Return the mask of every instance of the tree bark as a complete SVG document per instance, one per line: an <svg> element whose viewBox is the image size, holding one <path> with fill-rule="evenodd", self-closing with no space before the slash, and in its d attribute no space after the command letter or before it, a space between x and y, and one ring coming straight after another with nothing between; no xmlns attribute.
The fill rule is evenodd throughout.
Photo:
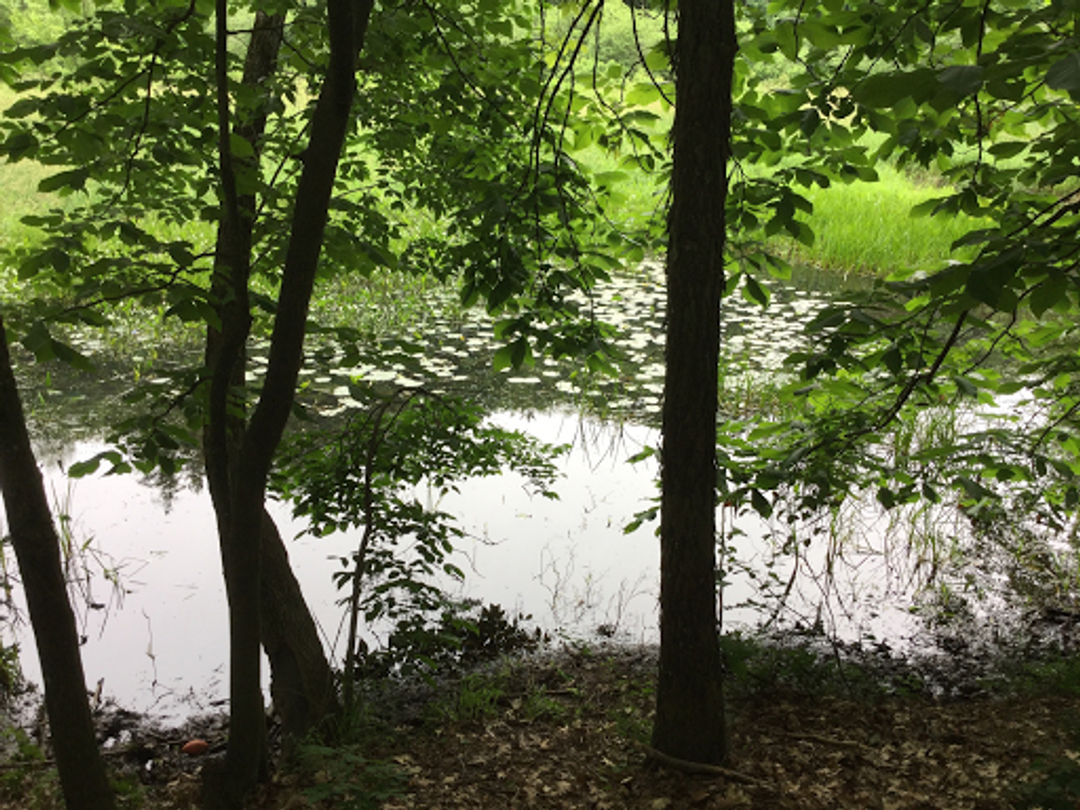
<svg viewBox="0 0 1080 810"><path fill-rule="evenodd" d="M223 48L226 32L224 0L218 0L218 65L220 152L224 207L222 225L225 235L219 262L232 277L231 297L223 309L235 307L235 317L223 323L220 351L212 370L208 440L219 460L222 452L229 461L216 471L228 478L211 482L226 497L217 510L230 619L230 711L229 738L223 772L207 779L203 801L208 807L237 806L266 772L266 747L259 662L261 572L264 504L267 478L292 407L302 357L306 323L339 158L351 120L351 107L356 85L354 67L374 0L327 0L329 65L312 118L309 142L297 190L264 383L250 419L240 436L229 436L230 394L250 322L247 285L248 255L236 250L244 230L237 225L251 213L242 209L237 196L229 146L227 78Z"/></svg>
<svg viewBox="0 0 1080 810"><path fill-rule="evenodd" d="M38 465L32 450L21 403L13 373L4 326L0 318L0 483L10 532L25 592L44 682L46 708L50 724L53 748L65 803L69 810L111 810L116 807L97 745L89 705L74 616L71 610L61 564L59 544Z"/></svg>
<svg viewBox="0 0 1080 810"><path fill-rule="evenodd" d="M663 417L661 533L661 648L653 747L672 758L705 763L722 764L727 754L721 682L722 671L718 637L715 517L717 383L720 340L720 304L724 283L723 259L733 60L736 49L732 0L680 0L676 66L676 110L673 134L674 154L671 209L668 223L666 369Z"/></svg>
<svg viewBox="0 0 1080 810"><path fill-rule="evenodd" d="M262 645L269 659L271 672L271 697L286 736L297 741L337 710L332 673L314 621L304 599L298 582L292 571L285 546L273 520L264 509L262 517L261 598Z"/></svg>
<svg viewBox="0 0 1080 810"><path fill-rule="evenodd" d="M271 691L275 709L288 736L297 740L322 721L335 708L332 673L311 614L288 561L288 556L273 520L264 510L262 518L261 590L261 643L270 660ZM220 262L210 292L223 325L230 318L245 318L245 313L233 311L228 305L236 280L226 262L226 257L250 254L256 201L253 195L241 195L238 199L240 231L229 231L223 222L218 230L216 252ZM245 419L240 402L235 409L224 413L224 432L206 430L203 443L204 461L215 511L223 520L228 514L228 467L238 450ZM265 85L275 72L282 38L284 18L259 12L256 16L246 55L242 84L255 89ZM266 105L236 127L236 132L252 145L257 163L267 119ZM223 361L224 332L209 325L205 352L207 368L217 369ZM232 392L243 391L247 354L241 349L233 360L230 384Z"/></svg>

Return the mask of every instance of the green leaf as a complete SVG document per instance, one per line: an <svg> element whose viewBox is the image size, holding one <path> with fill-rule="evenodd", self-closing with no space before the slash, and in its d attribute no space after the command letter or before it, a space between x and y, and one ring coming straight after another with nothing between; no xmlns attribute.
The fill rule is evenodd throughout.
<svg viewBox="0 0 1080 810"><path fill-rule="evenodd" d="M883 73L869 76L856 86L853 93L857 101L865 106L879 108L894 106L898 101L911 94L911 89L903 74L891 73Z"/></svg>
<svg viewBox="0 0 1080 810"><path fill-rule="evenodd" d="M52 347L52 339L48 329L44 322L39 321L35 323L21 340L22 345L35 356L39 362L55 359L55 354Z"/></svg>
<svg viewBox="0 0 1080 810"><path fill-rule="evenodd" d="M1080 92L1080 52L1074 50L1063 58L1053 64L1048 70L1046 76L1046 83L1050 88L1072 92Z"/></svg>
<svg viewBox="0 0 1080 810"><path fill-rule="evenodd" d="M1034 288L1028 300L1032 313L1035 317L1040 317L1046 312L1059 304L1068 302L1068 287L1065 277L1060 274L1055 274L1048 277Z"/></svg>
<svg viewBox="0 0 1080 810"><path fill-rule="evenodd" d="M74 190L83 190L89 175L89 168L84 167L61 172L42 179L38 185L38 191L44 193L69 189Z"/></svg>
<svg viewBox="0 0 1080 810"><path fill-rule="evenodd" d="M982 85L984 69L978 65L952 65L938 72L938 81L948 89L960 97L965 97L978 91Z"/></svg>
<svg viewBox="0 0 1080 810"><path fill-rule="evenodd" d="M513 365L513 344L500 346L493 355L493 370L497 372L510 367Z"/></svg>
<svg viewBox="0 0 1080 810"><path fill-rule="evenodd" d="M36 151L39 145L37 138L30 133L19 131L11 134L0 148L0 153L6 154L12 162L25 157L32 156Z"/></svg>
<svg viewBox="0 0 1080 810"><path fill-rule="evenodd" d="M497 313L504 303L509 300L520 287L520 285L515 279L508 277L503 277L487 295L487 311L491 314Z"/></svg>
<svg viewBox="0 0 1080 810"><path fill-rule="evenodd" d="M255 156L255 151L252 143L242 136L234 132L230 134L230 150L233 156L242 159L251 158Z"/></svg>
<svg viewBox="0 0 1080 810"><path fill-rule="evenodd" d="M52 351L55 358L75 368L85 371L94 371L94 365L90 359L67 344L52 338Z"/></svg>
<svg viewBox="0 0 1080 810"><path fill-rule="evenodd" d="M931 216L944 209L947 203L954 198L951 196L942 198L931 198L912 206L909 212L909 216L914 217Z"/></svg>
<svg viewBox="0 0 1080 810"><path fill-rule="evenodd" d="M902 366L902 356L899 348L894 345L882 355L882 362L891 373L895 375L900 373Z"/></svg>
<svg viewBox="0 0 1080 810"><path fill-rule="evenodd" d="M751 490L751 504L755 511L763 518L769 518L772 513L772 506L768 500L758 489Z"/></svg>
<svg viewBox="0 0 1080 810"><path fill-rule="evenodd" d="M1014 248L996 257L986 264L977 266L972 270L966 284L966 292L977 300L996 308L1007 308L1007 303L1011 298L1010 286L1018 269L1021 253L1020 249Z"/></svg>
<svg viewBox="0 0 1080 810"><path fill-rule="evenodd" d="M776 39L781 51L788 60L794 60L797 55L797 42L795 34L795 27L793 23L785 21L777 24L774 31Z"/></svg>
<svg viewBox="0 0 1080 810"><path fill-rule="evenodd" d="M625 103L631 106L646 106L654 103L661 98L659 89L651 82L639 82L630 89L626 94Z"/></svg>
<svg viewBox="0 0 1080 810"><path fill-rule="evenodd" d="M745 284L743 288L743 296L748 300L759 304L764 307L768 305L769 299L769 293L752 277L748 275L745 278Z"/></svg>
<svg viewBox="0 0 1080 810"><path fill-rule="evenodd" d="M998 158L1005 159L1013 157L1024 151L1030 144L1024 141L1003 141L993 145L988 149L989 153Z"/></svg>
<svg viewBox="0 0 1080 810"><path fill-rule="evenodd" d="M18 276L21 280L31 278L46 267L51 267L61 273L65 272L70 268L71 258L67 252L57 247L51 247L46 250L32 254L19 265Z"/></svg>
<svg viewBox="0 0 1080 810"><path fill-rule="evenodd" d="M645 63L648 68L654 73L666 72L670 70L670 61L664 43L658 43L646 54Z"/></svg>
<svg viewBox="0 0 1080 810"><path fill-rule="evenodd" d="M67 469L68 476L74 478L79 478L94 473L100 465L101 459L100 455L89 459L71 464Z"/></svg>

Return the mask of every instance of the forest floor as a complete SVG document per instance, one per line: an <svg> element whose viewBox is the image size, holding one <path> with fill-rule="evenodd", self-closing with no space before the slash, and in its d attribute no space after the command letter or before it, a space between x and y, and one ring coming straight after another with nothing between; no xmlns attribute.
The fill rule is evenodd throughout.
<svg viewBox="0 0 1080 810"><path fill-rule="evenodd" d="M746 808L860 808L971 808L975 810L1036 806L1020 801L1022 787L1043 781L1042 806L1077 808L1075 794L1063 792L1080 784L1077 699L1035 693L938 699L916 689L904 695L855 687L850 693L817 684L815 694L775 682L728 689L731 757L725 768L693 774L658 763L645 745L654 704L655 649L577 647L505 661L440 684L399 684L368 696L368 710L344 743L329 747L307 745L261 792L252 806L261 810L336 808L400 810L543 808L640 808L644 810ZM136 731L109 759L120 778L122 807L197 808L201 767L220 751L224 728L218 717L166 732ZM9 763L0 774L0 807L24 810L55 807L56 790L28 765L21 770ZM204 757L183 756L181 743L197 735L212 744ZM1048 763L1057 763L1056 778L1047 779Z"/></svg>

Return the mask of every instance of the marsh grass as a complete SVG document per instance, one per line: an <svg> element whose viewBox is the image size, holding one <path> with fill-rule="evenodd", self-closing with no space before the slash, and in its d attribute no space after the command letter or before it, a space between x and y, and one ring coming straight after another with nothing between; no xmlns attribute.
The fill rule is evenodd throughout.
<svg viewBox="0 0 1080 810"><path fill-rule="evenodd" d="M390 334L422 328L430 316L444 314L455 307L457 300L448 284L426 275L381 269L366 276L353 275L340 275L320 281L316 288L311 307L311 319L322 324L349 327L364 333Z"/></svg>
<svg viewBox="0 0 1080 810"><path fill-rule="evenodd" d="M800 190L814 206L813 214L805 219L815 231L816 238L812 249L786 238L775 238L771 243L780 248L792 263L813 265L843 273L882 275L901 270L931 271L950 259L963 260L970 257L970 251L953 251L951 244L970 230L986 223L968 216L912 217L911 208L925 200L945 195L947 189L910 176L890 165L878 167L879 181L835 184L825 189L817 188Z"/></svg>
<svg viewBox="0 0 1080 810"><path fill-rule="evenodd" d="M951 244L970 230L987 223L966 215L911 216L913 206L947 193L949 189L924 173L912 174L883 163L878 169L878 182L834 183L827 188L796 189L813 204L813 214L800 217L816 234L812 248L783 235L765 238L765 245L795 265L812 267L843 277L858 275L883 277L900 270L932 271L948 261L970 259L971 250L954 251ZM629 233L662 233L668 200L667 175L661 171L650 173L628 170L626 156L614 156L594 146L575 155L596 172L625 171L627 175L609 199L606 216ZM763 232L746 236L764 238Z"/></svg>

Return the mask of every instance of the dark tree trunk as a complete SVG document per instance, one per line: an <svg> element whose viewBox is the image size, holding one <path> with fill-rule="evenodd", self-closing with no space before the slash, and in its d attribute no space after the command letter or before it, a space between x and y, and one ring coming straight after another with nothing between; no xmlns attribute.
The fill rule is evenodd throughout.
<svg viewBox="0 0 1080 810"><path fill-rule="evenodd" d="M261 643L268 656L271 670L271 690L276 712L281 717L286 734L297 740L323 720L334 708L332 673L314 622L290 566L288 556L272 518L264 511L261 523ZM224 519L228 513L228 467L238 450L244 427L244 412L239 408L225 415L228 423L216 442L210 429L204 437L204 457L211 495L217 514ZM284 20L258 11L248 47L242 84L254 88L265 84L275 73ZM223 324L230 318L244 318L244 312L233 312L225 305L236 282L224 258L251 251L253 218L249 215L239 217L240 232L231 232L222 224L218 233L216 253L221 259L211 292ZM266 124L265 107L237 126L236 131L252 145L257 161ZM206 355L207 367L215 370L223 360L224 332L209 326L207 334ZM233 360L231 384L233 392L241 392L245 377L246 357L242 347ZM237 202L242 213L255 211L255 197L241 195Z"/></svg>
<svg viewBox="0 0 1080 810"><path fill-rule="evenodd" d="M225 0L217 0L218 33L219 147L224 207L217 271L229 274L231 297L221 309L234 315L223 322L219 354L211 369L210 414L206 440L216 458L228 460L211 475L224 474L210 484L228 496L216 504L230 619L230 724L224 769L219 778L209 773L203 798L208 807L236 807L265 773L266 747L259 660L262 539L266 480L292 408L302 357L306 322L339 158L351 120L351 107L356 85L354 67L374 0L327 0L329 64L311 122L309 142L297 190L264 383L248 424L240 436L231 435L230 403L236 371L241 364L250 318L247 289L250 242L245 243L242 222L253 214L237 195L229 141L227 74L225 65L226 15Z"/></svg>
<svg viewBox="0 0 1080 810"><path fill-rule="evenodd" d="M680 760L720 764L726 755L718 628L715 519L717 374L719 354L720 300L724 285L723 256L725 237L726 164L729 146L732 75L735 41L732 0L680 0L676 66L676 109L673 135L674 157L667 265L666 375L663 416L661 539L661 650L653 747Z"/></svg>
<svg viewBox="0 0 1080 810"><path fill-rule="evenodd" d="M71 609L61 565L59 543L39 470L32 449L11 364L2 318L0 321L0 483L9 527L27 600L44 682L46 708L64 800L69 810L112 810L115 805L96 742L89 705L74 616Z"/></svg>
<svg viewBox="0 0 1080 810"><path fill-rule="evenodd" d="M319 637L318 631L290 565L286 549L277 528L269 514L264 509L262 520L261 598L262 628L262 645L269 659L271 672L271 693L275 709L286 733L292 739L297 740L337 710L332 673Z"/></svg>

